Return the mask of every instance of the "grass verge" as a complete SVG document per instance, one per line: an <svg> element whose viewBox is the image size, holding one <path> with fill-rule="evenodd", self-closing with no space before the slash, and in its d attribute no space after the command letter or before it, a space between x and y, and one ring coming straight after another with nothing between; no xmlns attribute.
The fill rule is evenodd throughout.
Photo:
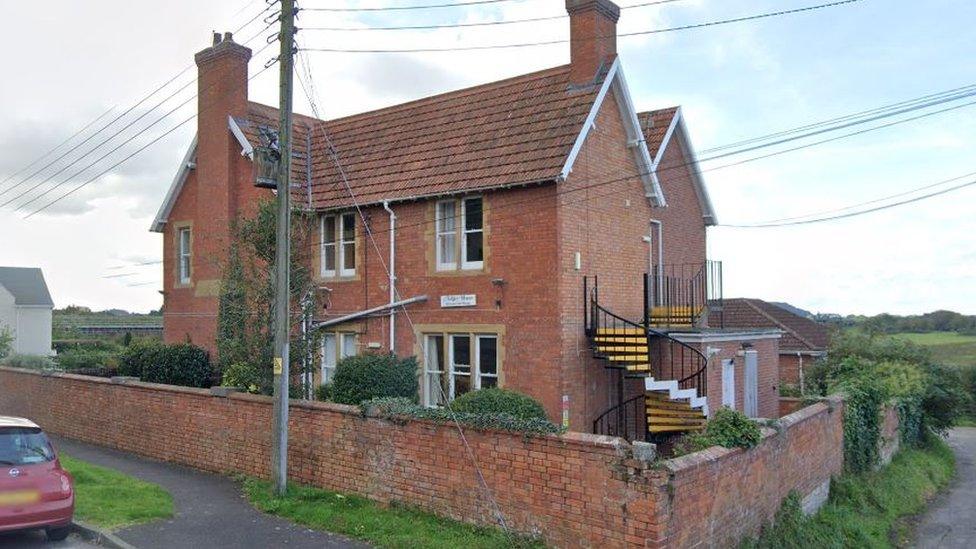
<svg viewBox="0 0 976 549"><path fill-rule="evenodd" d="M965 416L960 418L956 420L956 425L962 427L976 427L976 417L969 416Z"/></svg>
<svg viewBox="0 0 976 549"><path fill-rule="evenodd" d="M76 501L75 517L86 523L109 530L162 518L167 518L173 516L173 501L169 493L157 485L140 480L111 469L98 466L61 454L60 460L63 467L70 472L75 481Z"/></svg>
<svg viewBox="0 0 976 549"><path fill-rule="evenodd" d="M478 527L443 518L418 510L397 505L383 507L372 501L358 496L344 495L316 488L290 485L287 494L280 498L272 494L270 483L254 479L244 479L243 491L250 503L263 512L282 517L302 525L363 540L382 547L399 548L456 548L544 547L541 543L523 538L511 538L499 529Z"/></svg>
<svg viewBox="0 0 976 549"><path fill-rule="evenodd" d="M830 500L818 513L808 519L801 514L798 495L791 494L771 525L766 528L758 539L747 540L742 546L748 548L786 548L813 547L836 548L886 548L905 545L910 534L907 522L901 519L922 511L937 491L947 485L955 472L955 460L951 450L941 439L927 441L926 447L905 449L898 453L890 465L879 471L855 475L845 475L832 482Z"/></svg>

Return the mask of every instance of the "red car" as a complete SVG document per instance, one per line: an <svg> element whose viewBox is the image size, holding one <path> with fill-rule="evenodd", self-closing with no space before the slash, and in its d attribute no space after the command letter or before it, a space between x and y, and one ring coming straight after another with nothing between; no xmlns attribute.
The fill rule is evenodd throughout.
<svg viewBox="0 0 976 549"><path fill-rule="evenodd" d="M68 536L74 512L74 493L72 476L63 469L49 440L39 426L26 419L0 416L0 531L44 528L49 540L62 540Z"/></svg>

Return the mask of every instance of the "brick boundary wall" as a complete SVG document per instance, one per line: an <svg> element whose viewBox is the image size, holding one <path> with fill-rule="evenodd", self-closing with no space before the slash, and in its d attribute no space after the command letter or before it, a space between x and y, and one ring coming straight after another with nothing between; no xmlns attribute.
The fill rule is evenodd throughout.
<svg viewBox="0 0 976 549"><path fill-rule="evenodd" d="M465 434L510 529L539 536L554 547L675 547L736 545L743 536L756 535L792 489L801 492L807 511L825 501L831 477L842 472L842 400L832 399L809 406L764 427L762 444L751 450L716 448L670 460L654 462L635 458L635 448L619 439L579 433L538 437L466 427ZM270 452L271 398L235 393L223 397L204 390L65 374L50 374L0 367L0 414L27 416L54 434L211 471L267 477ZM365 496L382 503L401 502L461 521L485 525L498 524L481 486L455 426L417 420L394 421L361 415L359 408L328 403L292 401L290 408L289 474L294 481Z"/></svg>

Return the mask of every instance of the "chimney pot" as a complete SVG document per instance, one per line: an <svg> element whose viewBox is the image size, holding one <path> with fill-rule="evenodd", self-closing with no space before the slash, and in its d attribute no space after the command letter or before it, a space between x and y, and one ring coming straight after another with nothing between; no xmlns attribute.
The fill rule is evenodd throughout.
<svg viewBox="0 0 976 549"><path fill-rule="evenodd" d="M566 10L570 17L571 37L570 43L571 57L570 82L575 85L584 85L593 82L602 67L612 61L616 55L616 24L619 19L620 9L612 0L565 0Z"/></svg>
<svg viewBox="0 0 976 549"><path fill-rule="evenodd" d="M232 32L225 32L224 35L224 41L234 42L233 41L233 36Z"/></svg>
<svg viewBox="0 0 976 549"><path fill-rule="evenodd" d="M213 41L212 45L216 46L217 45L221 42L221 37L220 33L216 32L213 32Z"/></svg>

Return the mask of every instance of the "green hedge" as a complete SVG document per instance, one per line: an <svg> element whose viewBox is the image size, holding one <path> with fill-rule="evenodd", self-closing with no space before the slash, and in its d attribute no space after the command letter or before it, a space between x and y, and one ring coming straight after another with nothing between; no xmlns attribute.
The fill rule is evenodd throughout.
<svg viewBox="0 0 976 549"><path fill-rule="evenodd" d="M484 429L492 429L531 434L549 434L563 432L562 428L543 418L520 418L504 413L481 413L459 412L446 408L426 408L409 399L400 397L368 399L360 404L364 412L371 410L381 416L389 419L406 418L423 419L448 423L458 422L466 426Z"/></svg>
<svg viewBox="0 0 976 549"><path fill-rule="evenodd" d="M449 404L455 412L481 414L507 414L520 419L548 419L545 411L542 405L531 397L517 392L498 388L489 388L466 393L459 397Z"/></svg>
<svg viewBox="0 0 976 549"><path fill-rule="evenodd" d="M757 423L741 412L725 407L720 407L708 422L703 432L686 435L674 446L674 455L682 455L699 451L714 446L750 448L755 447L761 440L761 431Z"/></svg>
<svg viewBox="0 0 976 549"><path fill-rule="evenodd" d="M58 366L64 370L70 372L75 372L79 370L110 369L109 370L118 368L119 364L119 349L76 347L67 349L58 353L55 359Z"/></svg>
<svg viewBox="0 0 976 549"><path fill-rule="evenodd" d="M16 368L39 370L50 370L55 368L55 364L49 357L37 355L23 354L16 353L3 357L0 361L0 365Z"/></svg>
<svg viewBox="0 0 976 549"><path fill-rule="evenodd" d="M416 360L412 357L402 359L392 355L366 354L344 358L338 363L330 387L330 396L333 401L345 404L357 405L369 399L385 397L402 397L417 402L418 392L417 374L418 368Z"/></svg>
<svg viewBox="0 0 976 549"><path fill-rule="evenodd" d="M129 346L120 356L119 374L138 377L145 382L204 388L212 386L214 380L214 372L210 364L209 356L206 350L188 343L166 345L154 342L143 342Z"/></svg>

